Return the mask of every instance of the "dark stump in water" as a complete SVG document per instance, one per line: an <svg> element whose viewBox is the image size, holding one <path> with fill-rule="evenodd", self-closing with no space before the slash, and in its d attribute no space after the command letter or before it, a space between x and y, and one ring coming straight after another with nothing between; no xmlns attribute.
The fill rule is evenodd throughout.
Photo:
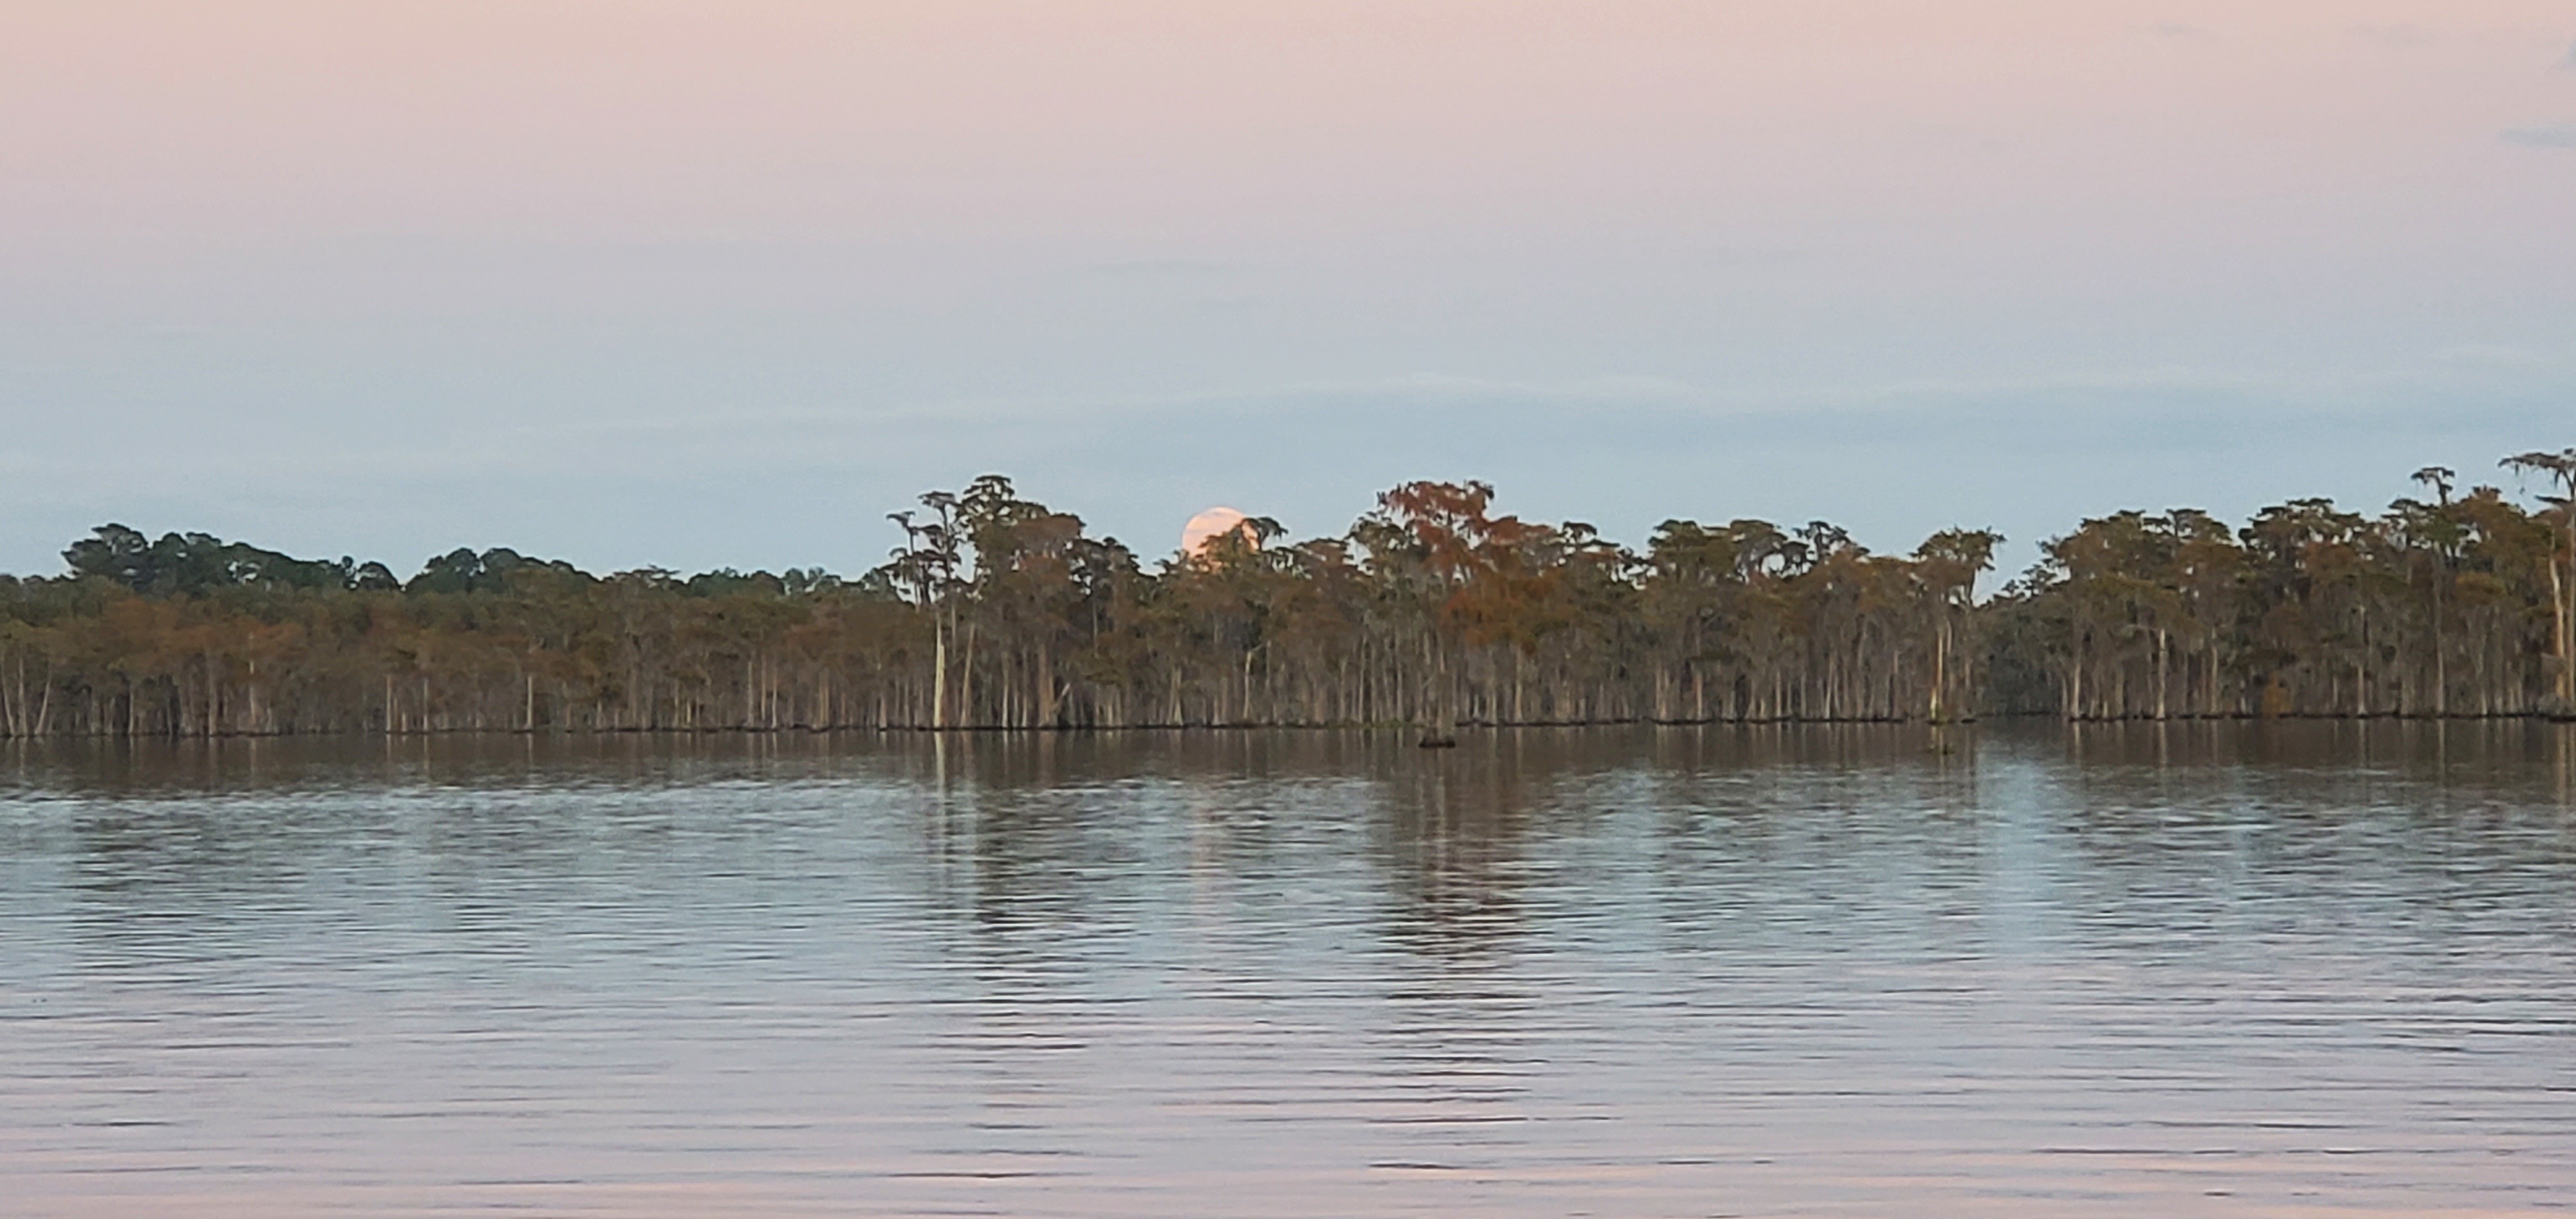
<svg viewBox="0 0 2576 1219"><path fill-rule="evenodd" d="M1436 733L1427 733L1418 741L1419 747L1427 749L1444 749L1457 747L1457 739L1451 735Z"/></svg>

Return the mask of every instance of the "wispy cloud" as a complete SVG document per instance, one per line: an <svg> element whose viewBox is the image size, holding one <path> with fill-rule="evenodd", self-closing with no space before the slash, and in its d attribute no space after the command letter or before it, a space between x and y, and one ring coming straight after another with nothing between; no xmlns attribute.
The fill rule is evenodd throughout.
<svg viewBox="0 0 2576 1219"><path fill-rule="evenodd" d="M2500 134L2505 142L2525 147L2553 149L2576 149L2576 122L2543 126L2507 129Z"/></svg>
<svg viewBox="0 0 2576 1219"><path fill-rule="evenodd" d="M1198 280L1236 277L1250 273L1256 269L1250 264L1238 261L1174 257L1170 258L1139 258L1090 264L1081 268L1081 273L1092 277L1122 280Z"/></svg>
<svg viewBox="0 0 2576 1219"><path fill-rule="evenodd" d="M2436 358L2446 363L2496 367L2530 367L2548 363L2550 359L2542 353L2514 345L2493 343L2466 343L2443 348L2436 353Z"/></svg>
<svg viewBox="0 0 2576 1219"><path fill-rule="evenodd" d="M1697 391L1685 381L1658 375L1609 375L1558 381L1520 381L1428 372L1405 376L1356 380L1295 382L1167 394L1092 393L1043 396L928 399L864 406L834 405L760 408L714 407L680 415L524 425L510 430L520 448L532 451L554 444L626 436L661 443L692 435L745 435L836 427L869 428L916 426L978 430L1001 425L1065 425L1075 420L1198 418L1219 410L1246 416L1288 413L1333 406L1382 411L1390 404L1424 407L1501 405L1576 408L1667 405L1692 401Z"/></svg>

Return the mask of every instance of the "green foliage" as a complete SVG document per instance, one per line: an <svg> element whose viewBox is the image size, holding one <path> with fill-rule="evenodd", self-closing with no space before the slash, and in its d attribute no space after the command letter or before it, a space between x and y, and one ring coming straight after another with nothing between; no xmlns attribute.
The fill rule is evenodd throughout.
<svg viewBox="0 0 2576 1219"><path fill-rule="evenodd" d="M62 553L72 572L111 581L139 593L194 595L218 588L272 586L302 589L351 586L358 572L350 558L337 561L304 560L199 533L165 535L156 542L126 526L111 523L97 528L91 537L75 542Z"/></svg>
<svg viewBox="0 0 2576 1219"><path fill-rule="evenodd" d="M2084 717L2521 714L2566 710L2576 541L2566 501L2576 456L2527 453L2506 463L2558 491L2527 511L2490 486L2456 495L2449 470L2418 471L2437 502L2401 499L2376 518L2301 499L2266 508L2237 530L2193 510L2100 517L2044 544L2041 563L1986 600L1975 593L2001 539L1987 530L1943 530L1906 556L1873 554L1832 523L1666 521L1634 552L1578 522L1550 524L1498 513L1491 485L1417 482L1393 488L1344 535L1293 542L1268 518L1153 565L991 475L893 515L905 538L886 563L848 581L817 568L683 575L654 567L599 576L501 548L436 555L406 581L378 562L305 560L201 534L146 535L111 524L66 549L63 577L0 577L0 736L473 730L692 731L846 727L1066 727L1158 724L1515 723L1619 720L1941 720L2020 710Z"/></svg>

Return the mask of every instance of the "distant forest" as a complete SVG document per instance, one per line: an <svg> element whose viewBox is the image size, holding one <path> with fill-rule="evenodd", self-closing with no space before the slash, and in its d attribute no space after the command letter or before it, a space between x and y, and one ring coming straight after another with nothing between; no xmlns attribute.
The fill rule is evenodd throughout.
<svg viewBox="0 0 2576 1219"><path fill-rule="evenodd" d="M1666 521L1636 550L1579 525L1496 515L1489 485L1415 481L1390 490L1343 535L1293 542L1260 517L1194 553L1152 562L990 476L892 515L906 543L866 574L630 571L603 576L500 549L445 554L405 579L379 563L305 560L202 534L147 535L112 524L69 546L62 576L0 577L0 736L178 737L318 733L1019 729L1218 725L1404 725L1437 736L1463 724L1953 721L1998 713L2141 719L2271 716L2565 716L2576 710L2570 617L2576 617L2576 448L2503 460L2534 506L2432 467L2413 476L2423 491L2372 517L2309 498L2265 508L2239 528L2191 510L2094 518L2044 545L2040 563L1983 600L1974 592L2001 538L1985 530L1943 530L1906 556L1871 553L1834 525Z"/></svg>

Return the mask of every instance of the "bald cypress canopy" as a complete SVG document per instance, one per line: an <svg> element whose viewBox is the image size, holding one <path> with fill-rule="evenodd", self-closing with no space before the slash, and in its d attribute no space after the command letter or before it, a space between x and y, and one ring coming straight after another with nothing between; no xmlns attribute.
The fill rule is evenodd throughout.
<svg viewBox="0 0 2576 1219"><path fill-rule="evenodd" d="M2083 718L2564 714L2576 706L2576 567L2576 450L2509 457L2508 468L2545 484L2529 509L2492 486L2456 494L2449 470L2417 472L2429 494L2366 516L2311 498L2268 507L2239 527L2191 510L2095 518L2044 544L2041 562L1988 597L1975 590L2001 539L1987 530L1942 530L1906 556L1874 554L1830 523L1665 521L1638 550L1585 526L1503 515L1486 483L1413 482L1391 489L1343 535L1292 542L1268 519L1152 563L992 475L893 515L906 539L885 564L848 580L820 570L596 573L500 548L435 555L406 580L379 562L303 559L194 532L159 537L111 524L68 546L62 576L0 579L0 735L218 735L323 732L731 730L1365 724L1919 720L2030 712Z"/></svg>

